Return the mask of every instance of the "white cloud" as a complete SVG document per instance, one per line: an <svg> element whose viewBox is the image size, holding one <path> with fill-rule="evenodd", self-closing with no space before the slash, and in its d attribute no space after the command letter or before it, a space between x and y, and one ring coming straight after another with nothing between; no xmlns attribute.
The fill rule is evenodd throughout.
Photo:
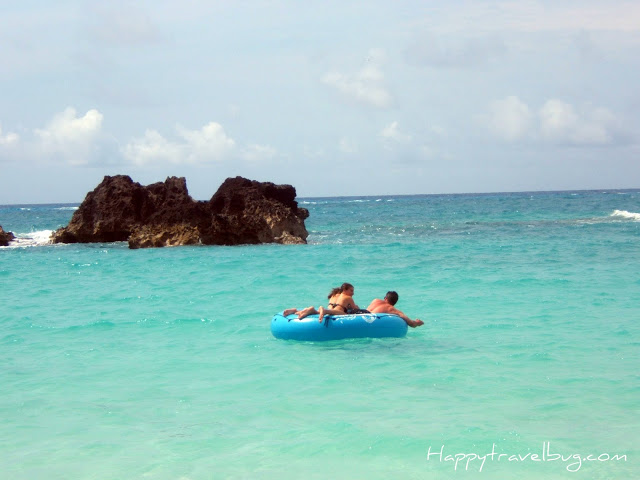
<svg viewBox="0 0 640 480"><path fill-rule="evenodd" d="M510 96L504 99L492 102L489 107L489 113L485 118L487 128L499 137L509 141L514 141L522 138L530 133L532 122L532 115L528 106L515 96Z"/></svg>
<svg viewBox="0 0 640 480"><path fill-rule="evenodd" d="M603 145L611 143L619 130L619 125L617 120L611 112L603 108L585 108L580 112L576 112L573 106L569 104L556 99L547 101L539 111L540 127L540 132L543 138L553 142L586 145Z"/></svg>
<svg viewBox="0 0 640 480"><path fill-rule="evenodd" d="M53 157L74 165L85 165L90 163L96 152L96 143L101 133L103 115L98 111L94 109L89 110L83 117L77 117L75 108L69 107L62 112L54 116L51 122L43 129L36 129L35 134L38 139L40 153L46 157Z"/></svg>
<svg viewBox="0 0 640 480"><path fill-rule="evenodd" d="M437 136L441 137L446 135L447 134L447 130L443 127L439 125L434 125L429 128L429 131Z"/></svg>
<svg viewBox="0 0 640 480"><path fill-rule="evenodd" d="M254 162L262 161L271 159L275 157L277 153L276 149L268 145L264 145L252 144L243 150L242 157L246 160Z"/></svg>
<svg viewBox="0 0 640 480"><path fill-rule="evenodd" d="M235 141L227 136L222 126L218 123L214 122L210 122L199 130L192 131L187 129L179 128L179 134L187 143L183 146L186 150L186 161L189 163L203 163L225 159L235 147Z"/></svg>
<svg viewBox="0 0 640 480"><path fill-rule="evenodd" d="M392 96L387 90L384 80L384 74L381 67L384 62L384 53L380 50L370 50L365 65L355 73L351 74L347 74L336 72L330 72L324 75L322 82L336 89L345 96L358 102L380 108L390 107L393 102Z"/></svg>
<svg viewBox="0 0 640 480"><path fill-rule="evenodd" d="M436 151L432 146L427 145L423 145L419 148L418 152L425 158L429 159L434 158L437 152Z"/></svg>
<svg viewBox="0 0 640 480"><path fill-rule="evenodd" d="M167 139L155 129L147 129L142 137L132 139L123 147L118 147L116 139L102 132L103 114L92 108L83 116L78 115L74 108L70 107L55 115L44 128L33 130L34 137L23 141L16 133L11 132L4 134L0 127L0 145L6 158L10 147L20 145L20 151L11 150L11 158L19 157L34 162L54 161L75 166L95 164L120 164L123 160L134 165L141 166L169 164L202 164L227 160L237 154L236 142L226 134L223 127L219 123L211 122L196 130L191 130L178 126L176 130L176 140ZM240 157L246 160L262 160L274 158L277 151L271 146L253 144L242 150Z"/></svg>
<svg viewBox="0 0 640 480"><path fill-rule="evenodd" d="M167 141L161 134L154 130L146 130L145 135L141 138L135 139L125 146L123 150L123 154L125 158L132 163L140 166L157 163L178 163L182 157L180 145Z"/></svg>
<svg viewBox="0 0 640 480"><path fill-rule="evenodd" d="M3 135L1 126L0 128L0 146L10 146L15 145L18 143L19 139L19 135L15 133L11 132L7 132L9 133Z"/></svg>
<svg viewBox="0 0 640 480"><path fill-rule="evenodd" d="M45 142L64 144L65 143L71 143L84 142L94 137L99 131L101 127L103 117L101 113L94 109L89 110L83 117L76 118L76 109L69 107L62 112L54 116L52 120L44 130L37 129L36 134Z"/></svg>
<svg viewBox="0 0 640 480"><path fill-rule="evenodd" d="M392 140L399 143L405 143L411 141L412 137L409 135L402 132L398 129L398 122L394 121L383 129L380 133L380 136L388 140Z"/></svg>
<svg viewBox="0 0 640 480"><path fill-rule="evenodd" d="M521 101L518 97L511 96L502 100L498 100L491 103L488 114L482 117L486 127L498 137L508 141L516 141L527 139L563 145L584 146L599 146L611 144L617 139L621 139L625 137L621 123L612 112L605 108L595 108L589 105L577 109L570 104L557 99L548 99L538 111L537 115L533 114L528 105Z"/></svg>
<svg viewBox="0 0 640 480"><path fill-rule="evenodd" d="M338 148L341 152L350 154L358 152L358 147L357 143L353 139L346 137L342 137L339 142Z"/></svg>
<svg viewBox="0 0 640 480"><path fill-rule="evenodd" d="M4 134L2 133L2 129L0 126L0 162L8 161L9 162L17 160L16 155L18 152L18 147L20 144L20 138L18 134L11 132Z"/></svg>
<svg viewBox="0 0 640 480"><path fill-rule="evenodd" d="M168 140L155 130L147 130L142 138L134 139L124 147L123 152L125 159L137 165L170 163L179 164L185 163L189 164L206 163L214 161L221 161L229 157L235 148L235 141L226 135L222 126L215 122L210 122L199 130L189 130L181 127L177 128L181 142L173 142Z"/></svg>

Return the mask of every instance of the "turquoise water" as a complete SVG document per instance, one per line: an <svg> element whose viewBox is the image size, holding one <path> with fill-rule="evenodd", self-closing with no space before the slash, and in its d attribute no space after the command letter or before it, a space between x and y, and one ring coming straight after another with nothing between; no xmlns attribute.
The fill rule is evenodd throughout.
<svg viewBox="0 0 640 480"><path fill-rule="evenodd" d="M44 245L48 231L68 223L74 206L0 206L0 225L18 235L19 242L0 251L0 470L6 479L316 479L533 478L631 479L640 472L640 191L580 192L306 199L299 202L309 210L309 246L186 247L150 250L128 250L126 244ZM272 314L286 307L323 304L329 289L345 281L355 284L355 299L362 307L392 288L400 293L399 309L427 324L409 331L405 339L376 339L313 343L274 340L268 328Z"/></svg>

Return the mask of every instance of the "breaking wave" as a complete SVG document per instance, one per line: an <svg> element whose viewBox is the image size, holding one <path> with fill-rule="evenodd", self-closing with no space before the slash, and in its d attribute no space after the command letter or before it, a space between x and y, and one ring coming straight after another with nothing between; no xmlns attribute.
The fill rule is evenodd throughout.
<svg viewBox="0 0 640 480"><path fill-rule="evenodd" d="M51 243L50 238L54 230L44 230L40 231L31 232L26 234L17 234L14 240L10 242L7 248L16 247L28 247L41 246L46 245Z"/></svg>
<svg viewBox="0 0 640 480"><path fill-rule="evenodd" d="M614 217L623 218L636 221L640 221L640 213L636 213L623 210L614 210L614 212L609 216Z"/></svg>

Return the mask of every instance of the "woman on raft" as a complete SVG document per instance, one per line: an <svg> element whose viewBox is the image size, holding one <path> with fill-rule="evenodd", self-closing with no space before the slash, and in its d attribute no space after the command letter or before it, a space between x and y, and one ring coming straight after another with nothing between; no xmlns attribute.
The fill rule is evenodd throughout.
<svg viewBox="0 0 640 480"><path fill-rule="evenodd" d="M312 306L306 308L302 310L298 310L294 308L284 310L283 315L285 317L294 313L298 313L298 318L302 319L311 314L319 314L319 322L322 323L324 315L343 315L353 313L360 309L353 300L354 290L354 286L349 283L344 283L339 287L333 288L328 296L328 308L320 306L317 310Z"/></svg>

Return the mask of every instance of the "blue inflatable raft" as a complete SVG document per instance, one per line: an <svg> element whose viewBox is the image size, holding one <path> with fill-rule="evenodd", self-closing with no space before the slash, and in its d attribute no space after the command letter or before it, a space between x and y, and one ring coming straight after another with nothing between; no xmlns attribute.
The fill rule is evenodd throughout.
<svg viewBox="0 0 640 480"><path fill-rule="evenodd" d="M281 311L275 315L271 322L271 332L277 339L287 339L307 341L319 341L336 340L350 338L361 338L402 337L406 336L408 327L406 322L397 315L382 313L375 314L325 315L321 324L317 313L300 320L295 313L285 317Z"/></svg>

